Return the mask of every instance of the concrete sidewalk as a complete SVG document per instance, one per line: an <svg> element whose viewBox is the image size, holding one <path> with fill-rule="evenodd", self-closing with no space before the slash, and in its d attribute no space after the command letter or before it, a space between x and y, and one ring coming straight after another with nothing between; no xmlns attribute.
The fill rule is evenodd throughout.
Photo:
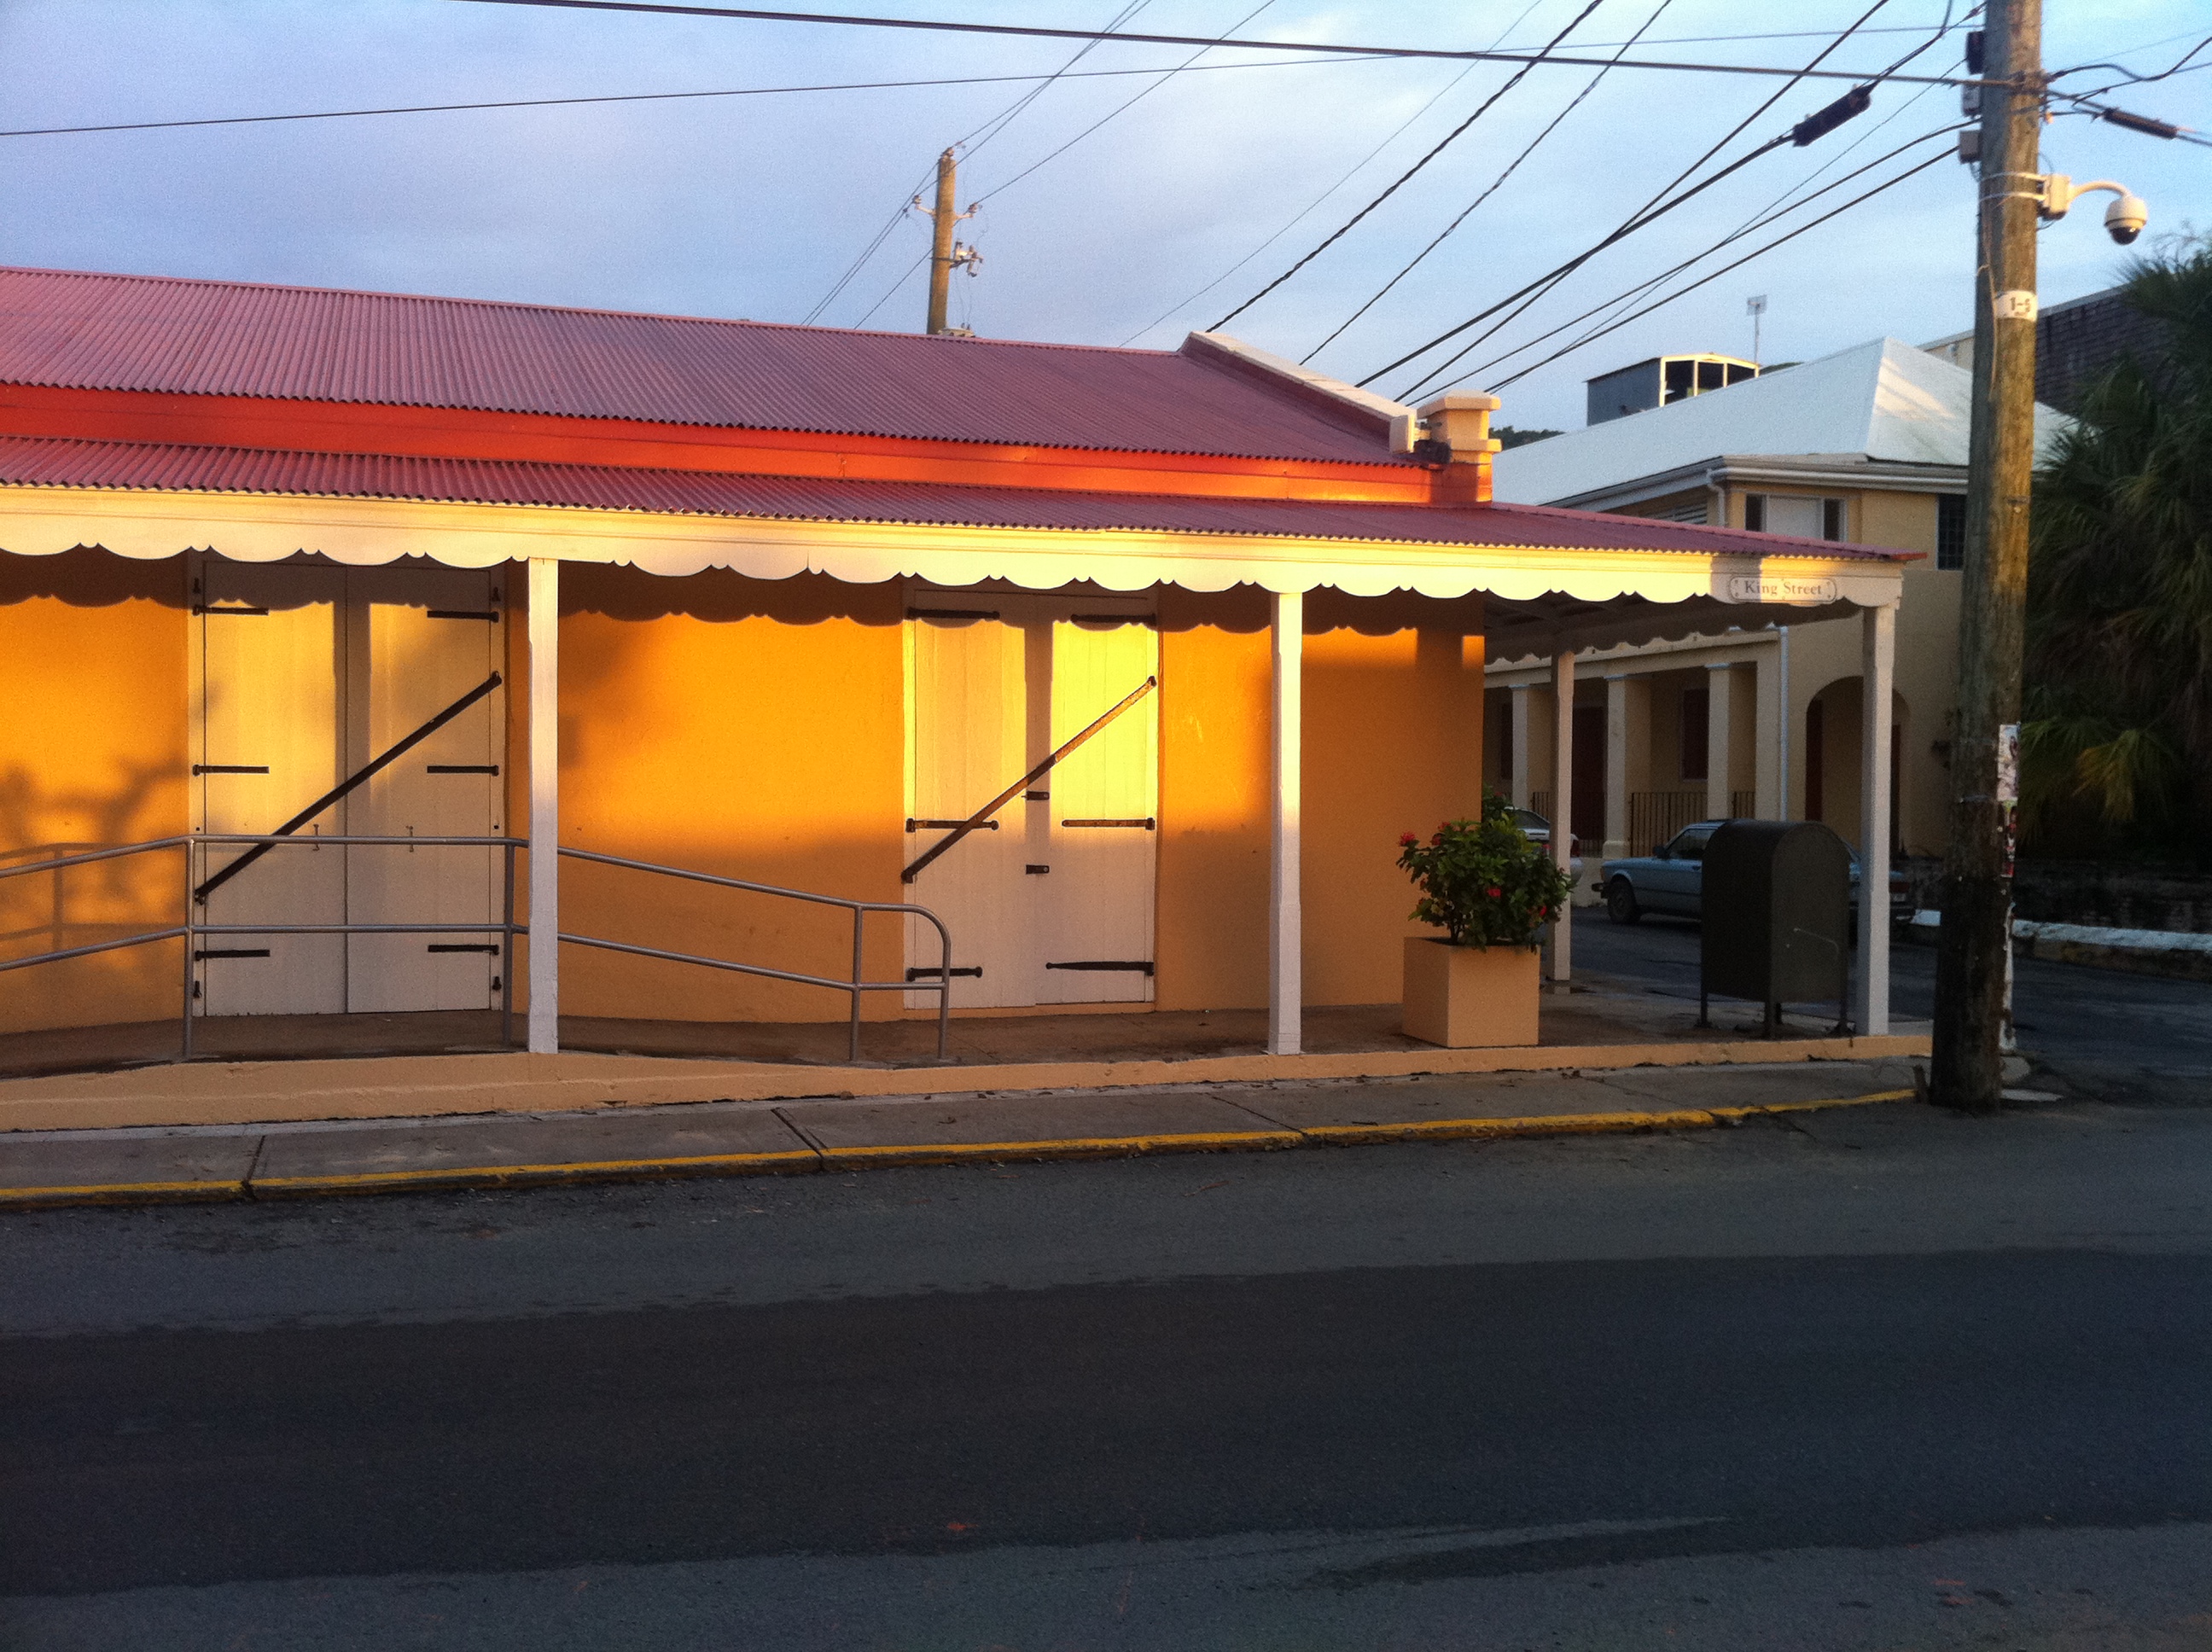
<svg viewBox="0 0 2212 1652"><path fill-rule="evenodd" d="M1168 1087L729 1102L422 1119L11 1133L0 1138L0 1207L232 1200L357 1193L734 1175L793 1174L958 1162L1119 1157L1169 1152L1254 1151L1390 1142L1714 1127L1758 1115L1906 1099L1913 1093L1911 1063L1893 1059L1727 1066L1662 1067Z"/></svg>

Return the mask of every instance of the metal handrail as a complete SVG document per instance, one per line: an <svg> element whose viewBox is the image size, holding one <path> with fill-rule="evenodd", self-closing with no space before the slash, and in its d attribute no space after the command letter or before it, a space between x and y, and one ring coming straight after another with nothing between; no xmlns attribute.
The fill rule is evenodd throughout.
<svg viewBox="0 0 2212 1652"><path fill-rule="evenodd" d="M170 849L185 849L184 923L82 945L0 961L0 973L177 938L185 939L181 1035L182 1057L192 1058L193 939L199 936L337 933L502 934L506 961L501 971L502 1043L513 1044L514 939L530 935L529 926L514 920L515 853L528 847L527 839L497 835L330 835L303 837L277 834L186 833L0 868L0 880ZM504 853L504 911L501 920L478 924L428 923L215 924L193 920L192 848L216 845L289 847L493 847ZM938 1057L947 1059L951 972L949 931L932 910L914 904L862 902L572 848L562 848L560 856L722 887L843 908L854 914L853 973L847 981L563 932L561 942L843 991L851 995L849 1055L859 1060L861 993L872 991L935 991L939 997ZM878 982L863 980L863 925L868 913L900 913L925 918L938 931L940 944L939 980Z"/></svg>
<svg viewBox="0 0 2212 1652"><path fill-rule="evenodd" d="M842 908L853 913L852 975L847 981L562 932L562 942L846 991L850 994L848 1060L859 1060L861 993L870 991L935 991L939 996L938 1060L948 1059L950 993L952 981L949 931L931 909L910 903L864 902L729 878L576 848L559 848L562 857L744 891ZM872 982L863 980L863 922L869 913L900 913L925 918L939 932L941 962L937 981Z"/></svg>

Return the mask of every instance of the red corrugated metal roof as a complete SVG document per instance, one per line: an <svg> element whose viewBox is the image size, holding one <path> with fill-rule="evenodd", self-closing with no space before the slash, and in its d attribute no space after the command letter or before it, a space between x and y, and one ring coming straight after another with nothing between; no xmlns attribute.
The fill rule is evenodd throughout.
<svg viewBox="0 0 2212 1652"><path fill-rule="evenodd" d="M319 453L0 435L0 484L224 492L508 504L786 519L1044 529L1127 530L1473 546L1534 546L1582 550L1643 550L1890 561L1905 553L1641 518L1522 505L1440 506L1158 495L732 475L619 467Z"/></svg>
<svg viewBox="0 0 2212 1652"><path fill-rule="evenodd" d="M1394 463L1382 422L1347 408L1340 412L1184 354L862 331L240 282L0 268L0 382L78 388L214 394L492 410L887 437L1367 464Z"/></svg>

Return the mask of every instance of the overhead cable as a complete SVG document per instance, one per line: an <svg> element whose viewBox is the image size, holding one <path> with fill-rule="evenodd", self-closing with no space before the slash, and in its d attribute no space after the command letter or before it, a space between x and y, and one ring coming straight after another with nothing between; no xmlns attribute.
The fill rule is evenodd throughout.
<svg viewBox="0 0 2212 1652"><path fill-rule="evenodd" d="M1596 244L1510 295L1358 381L1364 386L1407 364L1518 302L1518 306L1418 381L1409 394L1456 362L1525 311L1550 289L1595 257L1766 154L1792 142L1789 132L1763 143L1678 196L1671 193L1767 112L1797 83L1795 79L1778 88L1646 200L1644 203ZM1875 0L1875 3L1825 46L1804 68L1799 78L1816 76L1819 65L1888 2Z"/></svg>
<svg viewBox="0 0 2212 1652"><path fill-rule="evenodd" d="M1652 276L1459 375L1459 380L1484 374L1602 313L1632 303L1655 288L1748 235L1760 230L1907 152L1929 142L1952 137L1966 125L1961 122L1928 131L1865 163L1786 206L1778 201L1716 243ZM1576 340L1571 348L1577 348L1611 329L1611 319Z"/></svg>
<svg viewBox="0 0 2212 1652"><path fill-rule="evenodd" d="M900 195L899 202L872 240L826 292L801 319L802 325L812 324L859 276L908 215L913 202L929 181L930 170L926 170L915 185ZM952 148L980 149L1097 47L1097 41L1086 42L1057 70L1015 100L1011 105L955 141ZM1117 27L1147 7L1151 0L1129 0L1109 19L1108 27Z"/></svg>
<svg viewBox="0 0 2212 1652"><path fill-rule="evenodd" d="M1182 63L1161 73L1157 80L1016 174L975 198L975 204L987 200L1012 186L1071 149L1173 79L1176 75L1193 67L1199 58L1215 47L1211 46L1200 48ZM1218 45L1232 44L1227 37L1273 5L1275 0L1264 0L1232 26Z"/></svg>
<svg viewBox="0 0 2212 1652"><path fill-rule="evenodd" d="M1498 175L1427 245L1299 361L1307 364L1367 313L1453 234L1513 175L1520 167L1588 97L1602 81L1608 70L1601 69L1502 170ZM1624 52L1632 46L1672 4L1674 0L1662 0L1636 34L1620 48Z"/></svg>
<svg viewBox="0 0 2212 1652"><path fill-rule="evenodd" d="M1601 68L1607 65L1603 58L1547 57L1527 52L1376 46L1292 40L1240 40L1221 43L1202 35L1170 34L678 4L659 0L461 0L467 3L489 3L604 12L640 13L738 21L769 21L973 34L1191 46L1224 44L1238 48L1404 59L1542 64L1563 67ZM1860 80L1865 76L1844 70L1813 71L1781 66L1625 58L1611 66L1619 68L1771 77ZM1970 76L1901 76L1909 82L1952 85L2003 85L2005 82Z"/></svg>
<svg viewBox="0 0 2212 1652"><path fill-rule="evenodd" d="M0 137L81 134L335 119L392 115L827 93L1047 82L1055 79L1133 77L1176 72L1174 65L1140 68L938 77L904 80L806 84L693 91L494 100L422 106L398 106L258 115L204 118L0 131ZM1191 72L1205 73L1306 66L1330 60L1300 58L1249 63L1200 65ZM1346 64L1379 60L1352 56L1336 60Z"/></svg>
<svg viewBox="0 0 2212 1652"><path fill-rule="evenodd" d="M1123 348L1205 295L1291 229L1362 171L1480 66L1470 63L1464 67L1356 163L1290 219L1223 272L1121 342ZM1506 34L1520 26L1543 0L1532 0L1506 28Z"/></svg>
<svg viewBox="0 0 2212 1652"><path fill-rule="evenodd" d="M1492 389L1499 390L1582 347L1585 343L1629 324L1737 269L1950 158L1948 152L1941 152L1735 261L1607 326L1601 332L1577 341L1498 381Z"/></svg>
<svg viewBox="0 0 2212 1652"><path fill-rule="evenodd" d="M1475 108L1468 116L1352 216L1267 284L1213 324L1208 331L1218 331L1285 283L1367 217L1465 133L1524 79L1533 64L1522 65ZM1554 46L1602 3L1602 0L1592 0L1553 39Z"/></svg>
<svg viewBox="0 0 2212 1652"><path fill-rule="evenodd" d="M957 141L957 146L964 145L969 155L979 151L1099 46L1099 42L1094 39L1081 46L1058 70L1015 100L1010 106ZM1129 0L1109 20L1107 28L1117 28L1148 7L1152 0Z"/></svg>

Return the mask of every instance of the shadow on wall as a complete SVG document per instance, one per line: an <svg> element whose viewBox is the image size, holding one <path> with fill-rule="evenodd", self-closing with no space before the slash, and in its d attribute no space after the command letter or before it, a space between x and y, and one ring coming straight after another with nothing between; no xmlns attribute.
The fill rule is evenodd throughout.
<svg viewBox="0 0 2212 1652"><path fill-rule="evenodd" d="M0 866L48 859L81 847L108 846L173 835L185 829L186 603L181 561L137 562L82 547L49 558L0 555L0 701L10 712L0 723ZM92 943L175 922L182 895L179 857L173 852L0 880L0 956L13 957ZM0 975L0 1030L165 1017L176 1012L180 967L173 942Z"/></svg>
<svg viewBox="0 0 2212 1652"><path fill-rule="evenodd" d="M41 557L0 553L0 608L39 599L54 600L75 608L109 608L131 601L145 601L182 611L189 608L183 556L147 561L122 557L100 548L80 545L60 554Z"/></svg>

